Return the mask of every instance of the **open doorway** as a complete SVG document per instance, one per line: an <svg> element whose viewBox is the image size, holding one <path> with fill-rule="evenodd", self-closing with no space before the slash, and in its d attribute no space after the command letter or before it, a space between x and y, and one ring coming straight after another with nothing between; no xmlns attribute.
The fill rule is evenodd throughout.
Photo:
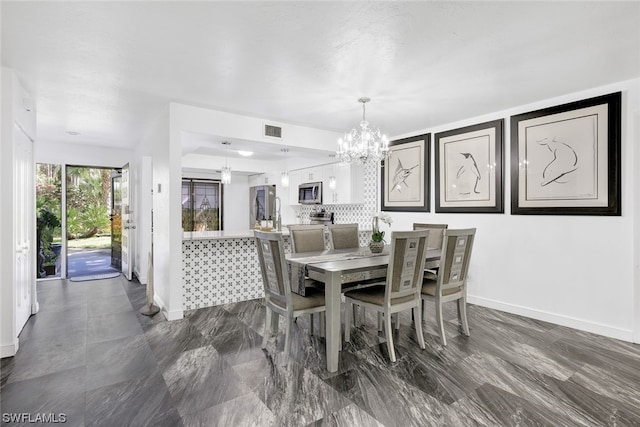
<svg viewBox="0 0 640 427"><path fill-rule="evenodd" d="M114 259L112 249L112 227L114 208L112 203L114 192L114 181L112 177L115 169L81 166L66 166L66 205L67 275L68 279L81 278L120 272L119 258Z"/></svg>

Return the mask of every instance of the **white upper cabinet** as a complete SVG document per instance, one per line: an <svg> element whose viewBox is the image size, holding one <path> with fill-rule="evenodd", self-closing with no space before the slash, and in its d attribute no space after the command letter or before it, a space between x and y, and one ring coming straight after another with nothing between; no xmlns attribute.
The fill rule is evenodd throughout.
<svg viewBox="0 0 640 427"><path fill-rule="evenodd" d="M289 174L289 205L299 205L298 198L298 187L301 182L301 175L300 171L290 171Z"/></svg>
<svg viewBox="0 0 640 427"><path fill-rule="evenodd" d="M323 166L316 166L318 167L305 168L299 170L300 174L300 183L313 182L319 182L323 181Z"/></svg>
<svg viewBox="0 0 640 427"><path fill-rule="evenodd" d="M261 173L263 174L255 174L249 176L249 187L255 186L268 185L276 185L275 175L273 174Z"/></svg>
<svg viewBox="0 0 640 427"><path fill-rule="evenodd" d="M360 204L364 203L363 186L364 188L363 165L342 165L338 163L300 169L290 172L289 205L299 205L298 200L298 185L309 182L322 182L323 186L323 205L350 204ZM331 177L335 177L336 182L335 189L330 188Z"/></svg>
<svg viewBox="0 0 640 427"><path fill-rule="evenodd" d="M335 163L323 166L323 204L329 205L332 204L359 204L364 203L363 185L363 169L362 165ZM335 189L330 189L331 177L335 177Z"/></svg>

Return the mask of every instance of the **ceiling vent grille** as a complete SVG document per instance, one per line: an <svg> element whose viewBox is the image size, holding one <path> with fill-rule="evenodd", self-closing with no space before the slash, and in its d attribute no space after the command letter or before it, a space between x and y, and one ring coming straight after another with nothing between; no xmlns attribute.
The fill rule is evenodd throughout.
<svg viewBox="0 0 640 427"><path fill-rule="evenodd" d="M276 126L265 124L264 127L264 136L276 138L282 138L282 128L278 126Z"/></svg>

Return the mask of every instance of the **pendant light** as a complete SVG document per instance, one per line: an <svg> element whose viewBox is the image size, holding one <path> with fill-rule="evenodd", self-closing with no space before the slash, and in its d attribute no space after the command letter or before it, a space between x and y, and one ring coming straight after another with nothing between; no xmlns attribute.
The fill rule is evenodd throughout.
<svg viewBox="0 0 640 427"><path fill-rule="evenodd" d="M223 184L230 184L231 180L231 169L228 165L228 158L225 152L225 165L221 170L221 180ZM222 145L226 146L225 147L228 152L228 147L232 144L228 141L222 141Z"/></svg>
<svg viewBox="0 0 640 427"><path fill-rule="evenodd" d="M284 166L285 164L284 170L281 174L281 184L283 188L287 188L289 187L290 179L289 173L286 166L287 165L287 161L286 156L290 149L286 148L281 148L281 152L285 154Z"/></svg>

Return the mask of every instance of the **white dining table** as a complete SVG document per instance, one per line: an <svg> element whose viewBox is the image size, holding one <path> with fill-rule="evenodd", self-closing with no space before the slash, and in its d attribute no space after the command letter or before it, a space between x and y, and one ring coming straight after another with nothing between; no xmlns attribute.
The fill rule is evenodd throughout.
<svg viewBox="0 0 640 427"><path fill-rule="evenodd" d="M336 372L338 368L341 334L341 303L342 285L350 283L373 279L379 279L383 280L386 276L389 259L389 248L385 247L384 251L380 254L372 254L368 248L333 251L312 252L292 254L287 256L287 261L292 265L304 265L306 274L311 279L324 283L326 311L326 346L327 368L328 372ZM426 255L426 260L433 262L440 259L441 249L429 249Z"/></svg>

